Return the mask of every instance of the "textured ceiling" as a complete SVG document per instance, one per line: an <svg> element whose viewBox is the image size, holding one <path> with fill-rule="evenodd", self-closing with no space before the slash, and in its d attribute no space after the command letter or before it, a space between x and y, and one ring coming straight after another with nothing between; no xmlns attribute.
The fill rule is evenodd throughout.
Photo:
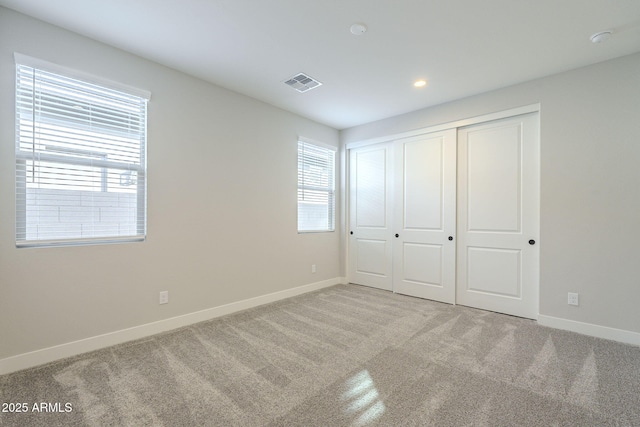
<svg viewBox="0 0 640 427"><path fill-rule="evenodd" d="M256 0L0 0L1 5L122 49L336 128L342 129L640 51L640 0ZM301 72L319 80L324 85L304 93L297 92L282 82ZM588 37L601 30L614 30L614 36L604 44L592 44ZM353 23L365 23L369 30L359 37L348 30ZM418 78L428 79L427 88L415 89L411 83Z"/></svg>

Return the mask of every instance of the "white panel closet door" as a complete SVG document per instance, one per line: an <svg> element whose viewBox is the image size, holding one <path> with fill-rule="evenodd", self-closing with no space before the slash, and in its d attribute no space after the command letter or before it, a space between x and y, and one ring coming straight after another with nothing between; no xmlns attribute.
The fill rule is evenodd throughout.
<svg viewBox="0 0 640 427"><path fill-rule="evenodd" d="M457 280L456 303L464 305L534 319L538 316L539 226L539 135L538 114L535 113L458 129L458 205Z"/></svg>
<svg viewBox="0 0 640 427"><path fill-rule="evenodd" d="M393 282L394 291L400 293L448 303L455 303L455 269L456 243L454 234L456 229L456 130L449 130L396 141L394 145L395 194L394 227L395 236L393 248L394 265Z"/></svg>
<svg viewBox="0 0 640 427"><path fill-rule="evenodd" d="M350 235L349 247L350 275L349 280L354 283L392 291L392 205L392 155L390 142L350 150Z"/></svg>

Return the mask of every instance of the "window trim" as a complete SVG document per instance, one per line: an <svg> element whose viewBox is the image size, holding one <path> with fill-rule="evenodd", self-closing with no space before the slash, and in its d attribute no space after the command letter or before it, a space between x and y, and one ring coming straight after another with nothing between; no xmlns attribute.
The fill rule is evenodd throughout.
<svg viewBox="0 0 640 427"><path fill-rule="evenodd" d="M333 152L332 171L332 181L331 179L332 188L328 189L322 189L322 191L327 191L332 196L331 213L331 223L330 228L318 230L302 230L299 228L300 222L300 200L297 200L297 217L297 230L298 234L329 233L336 231L336 216L337 212L336 205L337 200L336 195L337 169L337 154L338 148L315 140L299 136L296 145L297 151L299 148L301 143L314 146L325 150L329 152ZM298 176L297 183L297 192L299 192L301 188L300 182ZM297 156L297 170L299 174L299 165L300 161L299 156Z"/></svg>
<svg viewBox="0 0 640 427"><path fill-rule="evenodd" d="M110 236L80 237L26 240L27 211L26 200L19 201L17 195L22 194L26 195L27 180L25 175L18 172L20 163L26 164L28 160L32 160L34 156L19 149L19 136L17 128L14 135L15 151L15 173L16 217L15 240L17 248L30 247L43 247L89 245L135 242L146 241L147 225L147 155L148 140L147 133L148 102L151 98L150 92L45 61L15 52L14 57L17 77L17 67L22 66L76 80L105 89L123 93L138 98L145 103L144 110L144 121L140 133L144 135L139 164L132 164L115 160L110 160L95 158L91 159L62 154L38 153L38 162L44 162L61 163L71 165L121 169L136 172L138 179L138 183L136 191L136 226L140 232L127 236ZM17 109L18 92L16 84L14 84L16 104ZM15 114L15 125L18 126L19 115L16 109Z"/></svg>

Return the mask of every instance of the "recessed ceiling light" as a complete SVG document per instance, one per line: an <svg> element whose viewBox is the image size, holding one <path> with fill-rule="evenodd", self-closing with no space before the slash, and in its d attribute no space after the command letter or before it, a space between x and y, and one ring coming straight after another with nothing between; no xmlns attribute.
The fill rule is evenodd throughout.
<svg viewBox="0 0 640 427"><path fill-rule="evenodd" d="M421 79L419 80L418 80L413 83L414 87L419 88L425 87L427 84L426 80L422 79Z"/></svg>
<svg viewBox="0 0 640 427"><path fill-rule="evenodd" d="M353 24L350 28L350 32L355 35L360 35L364 34L367 30L367 26L365 24L355 23L357 24Z"/></svg>
<svg viewBox="0 0 640 427"><path fill-rule="evenodd" d="M593 34L590 38L591 42L594 43L601 43L606 41L611 37L613 32L611 31L603 31Z"/></svg>

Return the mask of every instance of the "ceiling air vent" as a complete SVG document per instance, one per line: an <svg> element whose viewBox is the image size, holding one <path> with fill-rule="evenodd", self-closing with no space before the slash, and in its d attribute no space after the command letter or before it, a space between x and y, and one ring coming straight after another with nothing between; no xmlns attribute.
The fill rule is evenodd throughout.
<svg viewBox="0 0 640 427"><path fill-rule="evenodd" d="M283 82L293 88L299 92L305 92L309 90L313 89L322 85L322 83L308 76L303 73L300 73Z"/></svg>

